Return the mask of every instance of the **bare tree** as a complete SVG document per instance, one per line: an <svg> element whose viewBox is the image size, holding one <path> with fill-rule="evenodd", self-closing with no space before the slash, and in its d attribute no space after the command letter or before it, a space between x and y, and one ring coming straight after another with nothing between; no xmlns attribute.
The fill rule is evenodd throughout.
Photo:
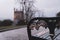
<svg viewBox="0 0 60 40"><path fill-rule="evenodd" d="M22 11L24 12L24 16L27 23L30 19L31 19L35 12L36 11L32 10L34 5L33 5L35 0L17 0L20 4L21 6L22 4Z"/></svg>

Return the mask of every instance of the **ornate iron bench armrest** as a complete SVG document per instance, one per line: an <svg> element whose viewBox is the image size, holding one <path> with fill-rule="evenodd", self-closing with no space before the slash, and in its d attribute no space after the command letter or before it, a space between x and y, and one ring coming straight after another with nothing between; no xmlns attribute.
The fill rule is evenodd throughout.
<svg viewBox="0 0 60 40"><path fill-rule="evenodd" d="M27 33L28 33L29 40L32 40L32 35L31 35L31 28L33 28L34 27L34 23L33 26L30 28L30 26L35 20L39 20L37 22L35 22L37 26L37 24L40 24L40 26L45 26L45 29L47 27L49 28L49 33L50 33L50 36L52 40L53 40L53 37L54 37L55 33L54 30L55 30L55 28L59 28L60 25L56 25L59 24L60 21L60 17L36 17L36 18L34 18L29 21L28 25L27 25ZM36 28L39 28L39 27L36 27ZM47 24L47 26L45 26ZM38 22L39 21L39 22Z"/></svg>

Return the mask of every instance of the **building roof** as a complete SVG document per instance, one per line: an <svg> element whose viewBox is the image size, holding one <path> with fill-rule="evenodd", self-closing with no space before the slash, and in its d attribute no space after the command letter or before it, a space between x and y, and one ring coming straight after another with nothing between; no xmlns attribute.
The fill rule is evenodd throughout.
<svg viewBox="0 0 60 40"><path fill-rule="evenodd" d="M23 13L23 11L14 11L14 13Z"/></svg>

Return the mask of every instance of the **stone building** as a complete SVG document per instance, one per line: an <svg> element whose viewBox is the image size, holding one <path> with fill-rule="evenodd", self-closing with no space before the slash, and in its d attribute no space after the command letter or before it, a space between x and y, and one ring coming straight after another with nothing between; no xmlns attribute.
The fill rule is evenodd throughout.
<svg viewBox="0 0 60 40"><path fill-rule="evenodd" d="M24 15L23 11L20 11L14 8L14 23L13 24L15 25L20 21L24 20Z"/></svg>

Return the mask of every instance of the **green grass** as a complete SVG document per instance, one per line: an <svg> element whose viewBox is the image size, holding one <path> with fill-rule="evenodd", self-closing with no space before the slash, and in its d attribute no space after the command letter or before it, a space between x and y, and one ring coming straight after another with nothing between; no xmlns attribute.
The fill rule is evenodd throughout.
<svg viewBox="0 0 60 40"><path fill-rule="evenodd" d="M22 28L26 27L26 25L22 25L24 26L0 26L0 32L2 32L10 30Z"/></svg>

